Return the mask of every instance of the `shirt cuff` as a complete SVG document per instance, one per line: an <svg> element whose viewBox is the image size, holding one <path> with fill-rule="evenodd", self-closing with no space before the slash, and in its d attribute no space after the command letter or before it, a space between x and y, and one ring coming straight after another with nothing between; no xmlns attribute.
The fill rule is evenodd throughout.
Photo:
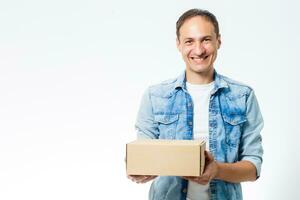
<svg viewBox="0 0 300 200"><path fill-rule="evenodd" d="M258 157L250 156L245 156L240 160L243 160L251 162L256 168L256 178L257 180L260 176L261 171L262 159Z"/></svg>

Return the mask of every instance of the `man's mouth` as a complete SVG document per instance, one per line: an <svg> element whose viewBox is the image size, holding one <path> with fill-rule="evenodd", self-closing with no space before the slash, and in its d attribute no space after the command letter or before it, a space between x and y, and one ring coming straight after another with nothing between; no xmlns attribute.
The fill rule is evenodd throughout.
<svg viewBox="0 0 300 200"><path fill-rule="evenodd" d="M210 56L206 55L204 56L199 56L201 57L194 56L196 57L191 57L191 59L197 63L204 61L204 60Z"/></svg>

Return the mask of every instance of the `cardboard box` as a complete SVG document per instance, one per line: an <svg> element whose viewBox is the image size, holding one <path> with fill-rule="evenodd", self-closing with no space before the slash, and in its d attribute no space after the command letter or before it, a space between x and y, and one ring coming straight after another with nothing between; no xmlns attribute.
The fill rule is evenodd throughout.
<svg viewBox="0 0 300 200"><path fill-rule="evenodd" d="M171 176L198 176L202 175L204 169L205 161L205 157L204 153L205 147L205 142L200 140L167 140L149 139L144 140L136 140L127 144L126 147L126 169L128 175L148 175Z"/></svg>

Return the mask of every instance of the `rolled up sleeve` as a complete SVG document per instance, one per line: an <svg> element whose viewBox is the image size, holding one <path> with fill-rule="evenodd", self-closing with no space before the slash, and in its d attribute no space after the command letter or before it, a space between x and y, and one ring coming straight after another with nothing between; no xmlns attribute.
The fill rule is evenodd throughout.
<svg viewBox="0 0 300 200"><path fill-rule="evenodd" d="M264 125L264 123L260 110L256 97L253 90L252 90L249 95L247 99L247 105L246 116L247 120L244 125L243 128L241 139L239 156L240 160L246 160L252 163L256 168L256 173L257 177L255 178L260 178L261 169L263 158L262 159L263 153L261 131Z"/></svg>

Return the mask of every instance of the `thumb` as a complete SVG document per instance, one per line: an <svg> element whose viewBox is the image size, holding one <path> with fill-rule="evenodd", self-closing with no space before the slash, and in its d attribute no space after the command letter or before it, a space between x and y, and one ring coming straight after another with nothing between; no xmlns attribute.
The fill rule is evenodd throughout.
<svg viewBox="0 0 300 200"><path fill-rule="evenodd" d="M205 158L207 162L213 161L214 159L213 155L208 151L205 151Z"/></svg>

